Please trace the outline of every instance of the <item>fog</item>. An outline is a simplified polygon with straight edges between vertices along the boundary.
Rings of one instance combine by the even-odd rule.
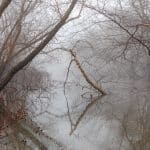
[[[50,1],[46,0],[35,0],[31,1],[25,0],[2,0],[0,6],[0,29],[1,33],[0,38],[0,114],[0,150],[62,150],[149,150],[150,146],[149,136],[150,138],[150,110],[149,94],[150,85],[149,81],[150,77],[150,47],[149,43],[150,33],[150,2],[147,0],[115,0],[111,1],[105,0],[71,0],[54,0]]]

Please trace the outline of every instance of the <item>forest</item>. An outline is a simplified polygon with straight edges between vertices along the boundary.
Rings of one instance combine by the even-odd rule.
[[[0,101],[0,150],[150,150],[150,83],[150,0],[0,0]]]

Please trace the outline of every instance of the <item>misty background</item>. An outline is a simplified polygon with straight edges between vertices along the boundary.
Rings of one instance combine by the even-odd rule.
[[[1,91],[0,120],[0,149],[13,150],[13,149],[26,150],[30,149],[39,150],[57,150],[61,149],[70,150],[149,150],[150,146],[150,116],[150,111],[149,92],[150,86],[149,82],[150,76],[150,47],[149,43],[150,35],[150,4],[149,0],[83,0],[79,1],[74,0],[76,3],[69,17],[64,21],[64,25],[60,27],[57,33],[39,52],[35,57],[19,70]],[[25,0],[12,0],[3,13],[0,19],[1,41],[0,61],[1,65],[0,70],[1,75],[0,79],[1,85],[13,67],[20,63],[40,46],[59,22],[63,21],[63,17],[73,1],[65,0],[54,0],[50,1],[46,0],[35,0],[31,1]],[[1,110],[5,106],[4,112]],[[2,7],[3,1],[0,2]],[[11,111],[11,115],[8,111],[7,110]],[[12,118],[14,119],[12,124]]]

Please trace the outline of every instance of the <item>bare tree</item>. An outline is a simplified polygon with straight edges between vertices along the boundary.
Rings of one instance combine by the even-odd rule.
[[[92,114],[86,113],[91,110],[92,105],[95,109],[92,111],[96,111],[96,104],[100,101],[99,105],[103,106],[104,102],[107,106],[102,107],[99,115],[105,115],[106,118],[117,120],[120,124],[120,136],[122,140],[118,144],[119,149],[125,149],[122,143],[128,141],[126,144],[130,149],[139,150],[137,149],[147,150],[149,146],[149,141],[147,140],[149,136],[149,130],[148,130],[150,121],[148,116],[149,112],[146,108],[149,108],[149,101],[147,100],[149,97],[149,53],[150,49],[149,44],[149,22],[150,12],[149,8],[150,4],[147,0],[131,0],[127,1],[119,1],[119,3],[115,1],[112,5],[108,2],[104,3],[100,1],[91,2],[84,4],[87,9],[95,14],[95,18],[91,20],[91,29],[87,29],[84,33],[83,39],[80,38],[79,42],[70,50],[72,55],[70,63],[68,67],[67,77],[68,79],[68,72],[74,72],[71,74],[78,74],[77,70],[71,68],[72,62],[74,62],[88,84],[95,89],[101,88],[99,93],[104,93],[106,88],[106,97],[102,99],[98,97],[94,97],[94,92],[86,84],[86,86],[81,83],[82,80],[77,77],[76,85],[81,87],[83,93],[78,98],[77,104],[71,108],[68,107],[68,114],[71,126],[71,134],[75,131],[80,123],[84,120],[84,116]],[[73,108],[77,110],[77,115],[72,115]],[[95,82],[99,86],[95,87]],[[84,103],[84,99],[88,103]],[[84,108],[80,106],[84,104]],[[103,86],[101,87],[101,82]],[[140,100],[137,98],[140,97]]]
[[[1,23],[0,28],[1,32],[0,53],[0,89],[1,93],[0,110],[0,128],[2,136],[10,137],[11,141],[14,143],[15,147],[19,147],[19,149],[30,149],[34,148],[27,144],[22,142],[22,140],[25,141],[29,138],[34,144],[34,145],[40,149],[47,149],[47,146],[40,141],[40,135],[51,141],[60,147],[63,146],[53,138],[48,136],[43,133],[38,125],[31,120],[29,113],[29,109],[27,109],[28,96],[32,93],[39,91],[39,101],[40,99],[41,91],[45,92],[50,86],[43,88],[47,85],[46,80],[44,84],[42,79],[45,75],[33,69],[30,71],[26,71],[25,67],[45,48],[54,37],[59,30],[68,22],[75,19],[73,18],[68,19],[71,13],[77,2],[77,0],[74,0],[65,4],[64,8],[67,7],[65,12],[60,12],[60,3],[56,1],[54,6],[52,1],[50,4],[50,9],[55,8],[55,12],[58,16],[54,19],[52,15],[48,17],[52,19],[48,25],[49,20],[44,24],[37,19],[34,15],[40,10],[45,9],[41,7],[42,2],[37,0],[31,1],[26,0],[18,1],[17,0],[11,1],[7,1],[3,0],[0,6],[0,11]],[[41,23],[41,26],[38,26],[38,23]],[[24,72],[20,70],[25,69]],[[47,19],[43,20],[43,22]],[[68,8],[69,3],[70,5]],[[32,80],[31,75],[33,78]],[[37,27],[37,29],[34,28]],[[9,136],[6,135],[9,134]]]
[[[1,85],[1,90],[3,89],[15,74],[30,62],[31,62],[34,57],[39,53],[40,53],[41,50],[45,48],[45,47],[52,39],[59,30],[66,22],[69,16],[77,1],[78,0],[73,0],[71,4],[67,11],[65,12],[63,17],[60,20],[53,28],[53,29],[46,33],[46,35],[39,38],[42,38],[38,44],[30,51],[31,52],[17,64],[14,65],[1,80],[0,87]],[[14,26],[10,32],[10,34],[6,39],[6,40],[3,44],[1,51],[1,53],[5,52],[6,51],[6,47],[8,39],[12,33],[14,29],[18,28],[18,26],[21,27],[21,20],[18,18],[19,19]],[[29,2],[25,9],[24,6],[26,1],[23,1],[22,7],[21,11],[21,19],[23,19],[23,17],[22,15],[26,15],[31,8],[30,7],[30,6],[32,2]],[[13,49],[11,49],[7,52],[6,57],[6,58],[2,58],[5,60],[2,61],[6,62],[6,59],[8,62],[8,56],[9,58],[11,54]],[[22,49],[26,49],[30,46],[31,48],[32,43],[28,43],[28,46]],[[16,42],[19,36],[19,35],[18,34],[15,40]],[[1,57],[3,57],[4,54],[1,54]],[[37,42],[37,40],[33,42],[33,43]],[[21,32],[17,33],[19,34]],[[18,24],[19,21],[19,26]],[[3,73],[2,71],[1,74]],[[1,76],[3,76],[2,74]],[[5,64],[6,66],[6,63]]]

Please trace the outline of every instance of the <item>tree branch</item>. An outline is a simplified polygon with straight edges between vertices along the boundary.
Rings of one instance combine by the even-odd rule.
[[[1,16],[2,15],[4,11],[8,6],[11,2],[13,0],[2,0],[2,2],[0,6],[0,18]]]
[[[74,7],[77,2],[77,0],[72,0],[72,1],[69,8],[67,10],[62,18],[56,25],[48,34],[46,38],[29,54],[25,59],[20,62],[10,70],[6,76],[4,78],[0,84],[0,91],[4,88],[13,77],[16,73],[24,67],[36,57],[45,47],[53,38],[60,29],[66,22],[66,21],[68,18]]]

